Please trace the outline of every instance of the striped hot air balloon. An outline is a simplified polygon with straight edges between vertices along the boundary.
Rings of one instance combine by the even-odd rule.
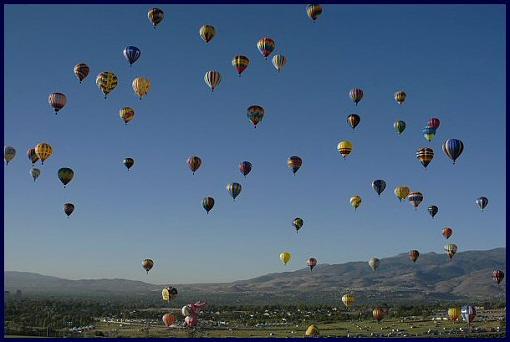
[[[210,197],[205,197],[202,201],[202,205],[205,210],[206,210],[207,214],[208,214],[210,210],[214,207],[215,202],[214,198]]]
[[[48,101],[50,105],[54,110],[56,115],[66,104],[68,102],[65,94],[57,92],[49,95]]]
[[[411,192],[407,197],[407,198],[412,205],[417,209],[420,204],[423,200],[424,197],[423,197],[422,193],[418,192]]]
[[[480,197],[475,201],[476,203],[482,211],[485,209],[488,204],[488,200],[487,198],[482,196],[483,197]]]
[[[356,106],[360,102],[364,95],[363,89],[355,88],[351,90],[350,89],[349,95],[353,102],[355,102]]]
[[[435,129],[439,128],[440,124],[440,120],[436,118],[432,118],[428,121],[427,126],[428,127],[430,127]]]
[[[375,309],[374,307],[372,314],[373,314],[373,318],[378,322],[380,322],[384,317],[384,310],[380,307],[376,307]]]
[[[448,315],[449,319],[455,322],[456,320],[457,322],[460,317],[461,313],[461,308],[459,307],[453,307],[448,309]]]
[[[123,108],[119,110],[119,115],[126,125],[132,120],[133,120],[135,116],[135,112],[133,108],[129,107],[123,107]]]
[[[123,54],[127,61],[128,61],[131,67],[139,58],[141,54],[141,50],[138,48],[134,46],[128,46],[123,50]]]
[[[211,25],[202,25],[199,31],[200,38],[201,37],[204,42],[208,43],[215,37],[216,33],[215,27]]]
[[[132,85],[133,91],[134,89],[135,94],[139,96],[140,100],[145,96],[148,94],[151,89],[151,82],[149,79],[142,77],[138,77],[133,80]]]
[[[462,153],[464,149],[464,146],[462,141],[457,139],[448,139],[443,143],[442,148],[443,152],[448,156],[446,157],[450,158],[453,162],[454,165],[456,161],[459,158]]]
[[[404,131],[406,127],[406,123],[404,121],[400,120],[399,120],[394,123],[394,128],[399,135],[401,135]]]
[[[306,11],[308,16],[311,20],[315,22],[316,19],[321,15],[323,11],[321,6],[317,4],[309,4],[308,6],[307,4]]]
[[[53,149],[52,149],[51,145],[50,145],[46,143],[39,143],[35,148],[36,153],[37,157],[41,160],[41,164],[44,164],[44,161],[48,159],[53,153]]]
[[[211,88],[211,92],[213,92],[220,83],[222,78],[220,73],[218,71],[212,70],[207,72],[204,76],[204,80],[207,85]]]
[[[187,161],[187,163],[189,167],[193,174],[196,172],[201,165],[202,163],[201,159],[197,156],[190,156]]]
[[[249,58],[245,56],[241,55],[238,55],[233,58],[232,63],[233,66],[236,70],[240,78],[241,75],[248,66],[249,66],[250,62]]]
[[[337,146],[337,149],[344,159],[352,152],[353,146],[351,142],[347,140],[345,140],[340,142],[339,142]]]
[[[36,153],[35,148],[30,148],[29,150],[28,148],[27,155],[28,158],[32,163],[33,166],[39,159],[39,158]]]
[[[416,155],[417,158],[421,163],[424,167],[426,169],[429,164],[432,160],[434,156],[434,152],[432,148],[421,148],[417,150]]]
[[[285,56],[281,55],[278,54],[278,55],[273,56],[272,61],[272,63],[276,70],[279,72],[283,69],[287,62],[287,58]]]
[[[265,58],[267,61],[267,57],[273,52],[275,48],[275,44],[274,40],[268,37],[264,37],[259,40],[257,44],[257,47],[260,52]]]
[[[448,256],[450,261],[456,253],[458,249],[457,245],[453,244],[448,244],[444,246],[444,249]]]
[[[355,298],[354,295],[350,294],[344,294],[341,299],[343,303],[347,308],[351,307],[354,303],[355,302]]]
[[[226,188],[229,194],[230,194],[234,201],[235,201],[236,197],[241,193],[242,187],[239,183],[231,183],[227,185]]]
[[[461,308],[461,315],[464,321],[468,323],[468,325],[473,322],[476,316],[476,311],[475,307],[470,305],[466,305]]]
[[[84,63],[80,63],[74,66],[74,73],[75,75],[78,79],[80,83],[81,84],[83,80],[87,77],[90,71],[90,69],[88,65]]]

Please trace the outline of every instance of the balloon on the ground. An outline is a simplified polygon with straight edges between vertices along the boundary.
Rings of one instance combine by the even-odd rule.
[[[492,274],[492,279],[496,281],[498,285],[499,285],[504,278],[504,272],[500,270],[494,270]]]
[[[373,317],[377,322],[379,322],[383,319],[384,315],[384,310],[380,307],[377,307],[372,310]]]
[[[355,302],[355,298],[354,295],[350,294],[344,294],[341,299],[343,303],[347,308],[351,307],[354,303]]]
[[[464,321],[468,323],[469,323],[473,322],[476,316],[476,311],[475,307],[470,305],[466,305],[461,308],[461,315]]]
[[[167,328],[169,327],[176,322],[176,319],[174,315],[167,313],[163,315],[162,320],[164,324]]]
[[[169,302],[174,299],[175,299],[178,294],[178,293],[177,289],[171,286],[165,288],[163,288],[162,293],[161,291],[163,301]]]
[[[461,313],[461,308],[459,307],[453,307],[448,309],[448,315],[449,319],[453,321],[457,321],[460,317]]]

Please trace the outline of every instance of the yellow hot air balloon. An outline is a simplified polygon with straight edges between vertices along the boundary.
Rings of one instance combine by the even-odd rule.
[[[350,141],[344,140],[346,141],[341,141],[337,146],[337,148],[340,153],[343,157],[345,160],[345,157],[349,155],[352,151],[353,147],[352,143]]]
[[[351,294],[346,294],[342,296],[342,301],[345,306],[349,308],[350,307],[354,304],[355,300],[355,297]]]
[[[311,324],[307,329],[305,333],[305,336],[310,337],[318,337],[320,334],[318,329],[315,325]]]
[[[134,79],[132,83],[132,87],[135,93],[142,99],[142,97],[146,96],[150,90],[151,88],[151,82],[150,80],[143,77],[139,77],[135,79]]]
[[[48,159],[53,153],[52,147],[49,144],[45,143],[39,143],[35,148],[35,152],[41,161],[42,164],[44,164],[44,161]]]
[[[410,188],[406,186],[399,186],[395,188],[394,193],[400,201],[405,200],[409,194],[410,192]]]
[[[108,94],[113,90],[115,89],[118,83],[118,79],[116,75],[112,72],[102,72],[97,76],[96,80],[96,84],[100,89],[103,93],[106,100]]]
[[[135,116],[135,110],[130,107],[125,107],[121,109],[120,108],[119,115],[120,117],[124,122],[127,126],[127,123],[131,121]]]
[[[216,34],[215,28],[211,25],[204,25],[200,28],[199,33],[200,35],[203,40],[207,43],[208,43],[213,39]]]
[[[290,252],[282,252],[280,255],[280,259],[285,265],[291,260],[292,256]]]
[[[453,307],[448,309],[448,315],[449,319],[453,321],[457,321],[459,318],[461,314],[461,308],[457,307]]]
[[[351,206],[353,206],[355,210],[359,207],[362,202],[362,198],[359,196],[357,195],[350,198],[350,202]]]
[[[404,91],[400,90],[400,91],[395,92],[394,97],[397,103],[400,104],[404,103],[405,99],[406,99],[407,95]]]

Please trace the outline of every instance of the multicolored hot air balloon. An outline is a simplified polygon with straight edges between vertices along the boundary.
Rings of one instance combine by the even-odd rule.
[[[305,337],[319,337],[320,335],[318,328],[314,325],[312,324],[306,329],[305,333]]]
[[[135,162],[133,158],[128,158],[130,157],[123,159],[123,163],[128,170],[133,166]]]
[[[174,299],[178,294],[178,293],[177,289],[171,286],[164,288],[161,293],[163,301],[168,302],[169,302]]]
[[[65,214],[69,217],[74,211],[75,207],[74,204],[70,203],[65,203],[64,206],[64,210]]]
[[[381,307],[377,307],[373,309],[372,314],[373,314],[373,318],[378,322],[380,322],[384,317],[384,311]]]
[[[203,41],[207,43],[208,43],[215,37],[216,33],[215,27],[211,25],[203,25],[199,30],[199,34]]]
[[[147,274],[152,269],[154,265],[154,261],[150,259],[145,259],[142,263],[142,267],[146,270]]]
[[[31,168],[30,170],[30,174],[32,177],[34,181],[35,182],[38,177],[39,177],[41,172],[40,169],[36,168]]]
[[[201,165],[202,161],[201,160],[198,156],[191,156],[187,159],[187,163],[189,167],[193,174],[198,170]]]
[[[153,8],[148,11],[148,17],[153,26],[154,30],[158,24],[159,25],[163,20],[164,18],[164,13],[161,9],[157,8]]]
[[[138,60],[141,54],[141,53],[140,49],[134,46],[128,46],[123,50],[123,54],[125,58],[126,58],[130,65],[131,66]]]
[[[265,37],[259,40],[257,44],[257,47],[260,52],[265,58],[267,61],[267,57],[274,51],[275,47],[275,42],[271,38]]]
[[[404,91],[400,90],[400,91],[395,92],[394,97],[397,103],[401,105],[402,104],[403,104],[407,96],[407,95]]]
[[[296,233],[301,229],[304,223],[303,219],[302,219],[298,217],[293,220],[292,224],[294,227],[296,231]]]
[[[27,155],[28,158],[32,163],[33,166],[39,159],[35,151],[35,148],[30,148],[29,150],[28,148]]]
[[[409,253],[410,260],[414,262],[416,262],[416,261],[418,258],[420,254],[418,250],[411,250]]]
[[[306,10],[308,17],[314,21],[322,14],[322,8],[320,5],[310,4],[308,6],[307,4]]]
[[[290,252],[282,252],[280,255],[280,259],[285,265],[291,260],[292,256]]]
[[[10,146],[5,146],[4,149],[4,159],[6,163],[6,165],[15,158],[16,154],[16,150],[14,147]]]
[[[362,89],[357,88],[353,88],[355,89],[350,90],[349,95],[353,102],[355,102],[356,106],[360,102],[363,97],[364,93]]]
[[[374,271],[378,268],[380,264],[380,260],[378,258],[372,257],[369,261],[368,263],[371,269]]]
[[[449,227],[444,227],[442,231],[442,235],[447,239],[452,236],[453,233],[453,229]]]
[[[220,84],[222,78],[220,73],[217,71],[212,70],[207,72],[204,76],[204,80],[207,85],[211,88],[211,92],[214,92],[215,88]]]
[[[409,194],[410,192],[410,188],[406,186],[399,186],[394,189],[394,193],[400,201],[405,200]]]
[[[360,116],[356,114],[351,114],[347,117],[347,121],[348,123],[353,129],[353,131],[360,122]]]
[[[344,159],[352,152],[353,146],[351,142],[346,140],[344,141],[340,141],[337,146],[337,149]]]
[[[124,108],[120,109],[119,114],[120,117],[124,122],[127,126],[127,123],[134,119],[135,115],[135,110],[130,107],[122,107]]]
[[[53,109],[54,109],[56,115],[66,104],[67,100],[66,96],[62,93],[60,93],[56,92],[49,95],[48,102]]]
[[[240,77],[244,70],[249,66],[250,62],[249,58],[245,56],[241,55],[238,55],[233,58],[232,63],[233,66],[236,70],[239,76]]]
[[[433,128],[437,130],[438,127],[439,129],[440,124],[440,120],[436,118],[432,118],[428,121],[427,126],[428,127],[429,127]]]
[[[45,143],[39,143],[35,148],[36,153],[37,157],[41,160],[41,164],[44,164],[44,161],[48,159],[53,153],[52,147],[49,144]]]
[[[74,172],[72,169],[65,167],[64,168],[60,168],[58,171],[58,176],[59,180],[63,183],[64,187],[65,188],[68,183],[72,180],[74,176]]]
[[[247,116],[254,126],[256,128],[258,123],[261,122],[264,116],[265,112],[264,108],[258,105],[253,105],[247,108]]]
[[[354,303],[355,302],[355,298],[354,295],[350,294],[344,294],[341,299],[343,303],[347,308],[351,307]]]
[[[421,148],[417,150],[416,155],[417,158],[421,163],[424,167],[426,169],[429,164],[432,160],[434,156],[434,152],[432,148]]]
[[[450,261],[456,253],[458,249],[457,245],[453,244],[448,244],[444,246],[444,250],[447,254],[449,258]]]
[[[480,197],[475,201],[476,203],[482,211],[485,209],[488,204],[488,199],[485,197]]]
[[[406,127],[406,123],[404,121],[400,120],[399,120],[394,123],[394,128],[399,135],[401,135],[404,131]]]
[[[420,204],[423,200],[423,196],[422,193],[418,192],[411,192],[407,197],[407,198],[411,204],[415,207],[415,211],[417,209]]]
[[[239,169],[240,167],[240,171],[245,177],[251,172],[252,168],[252,164],[251,163],[247,161],[244,161],[240,164]]]
[[[146,96],[151,89],[151,82],[150,80],[143,77],[139,77],[134,79],[132,83],[132,87],[135,93],[139,96],[140,100],[145,96]]]
[[[464,146],[462,141],[457,139],[448,139],[443,143],[442,148],[443,151],[453,162],[454,165],[456,161],[459,158],[462,153],[464,149]]]
[[[427,209],[432,218],[436,217],[435,216],[438,212],[438,207],[434,205],[432,205],[427,208],[429,209]]]
[[[296,156],[292,156],[288,158],[288,163],[287,161],[288,167],[292,169],[294,175],[295,175],[302,165],[302,160],[300,157]]]
[[[235,202],[236,197],[241,193],[242,187],[239,183],[231,183],[226,186],[226,188],[229,193]]]
[[[448,309],[448,315],[449,319],[455,322],[456,320],[457,322],[460,317],[461,313],[461,308],[457,307],[453,307]]]
[[[118,79],[116,75],[112,72],[101,72],[96,78],[96,84],[103,93],[104,94],[104,98],[106,99],[108,94],[116,88],[118,84]]]
[[[205,210],[206,210],[207,214],[208,214],[210,210],[214,207],[215,202],[214,198],[210,197],[205,197],[202,201],[202,205]]]
[[[316,265],[317,265],[317,261],[316,259],[312,257],[307,260],[307,266],[311,267],[310,268],[310,270],[311,272]]]
[[[492,274],[492,279],[496,281],[498,285],[499,285],[504,278],[504,272],[500,270],[494,270]]]
[[[431,127],[426,127],[422,129],[422,133],[425,139],[429,142],[431,142],[434,138],[436,133],[436,129]]]
[[[84,63],[80,63],[74,66],[74,73],[75,75],[78,79],[80,83],[81,84],[83,80],[87,77],[90,71],[90,69],[88,65]]]
[[[468,323],[468,325],[473,322],[476,316],[476,311],[475,307],[470,305],[466,305],[461,308],[461,315],[464,321]]]
[[[167,313],[163,315],[162,320],[165,326],[168,328],[176,322],[176,318],[174,315]]]
[[[362,198],[358,195],[357,195],[350,198],[350,203],[352,207],[356,210],[361,204],[362,202]]]
[[[386,186],[386,182],[383,180],[378,179],[373,181],[372,184],[373,189],[375,190],[378,195],[379,197],[384,190],[385,190]]]
[[[287,63],[287,59],[285,56],[281,55],[274,55],[272,59],[272,63],[275,68],[279,73]]]

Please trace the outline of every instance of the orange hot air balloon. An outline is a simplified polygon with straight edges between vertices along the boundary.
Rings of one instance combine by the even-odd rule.
[[[384,310],[380,307],[376,307],[375,309],[374,307],[372,314],[373,314],[373,318],[379,322],[383,319],[384,315]]]
[[[445,227],[442,231],[442,235],[447,239],[452,236],[453,232],[453,229],[449,228],[450,227]]]
[[[165,326],[168,328],[177,321],[174,315],[168,313],[164,315],[163,314],[162,320]]]

